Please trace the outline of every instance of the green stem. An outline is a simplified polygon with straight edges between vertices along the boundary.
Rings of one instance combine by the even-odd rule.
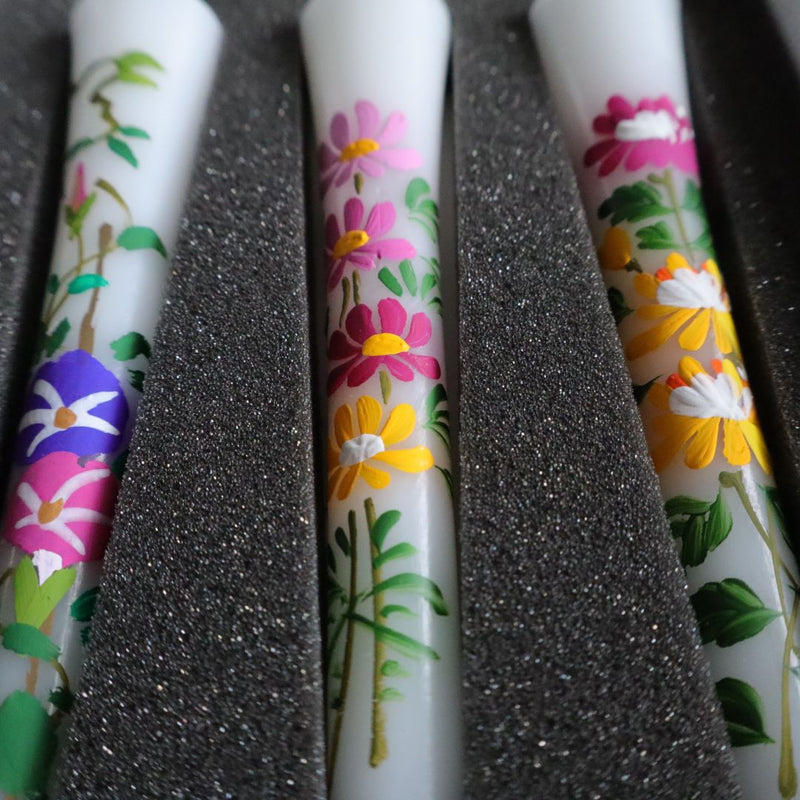
[[[376,636],[374,642],[373,685],[371,737],[370,754],[369,764],[373,767],[378,767],[389,755],[386,733],[386,718],[384,709],[380,698],[384,688],[382,666],[386,657],[386,651],[384,643]],[[372,499],[368,498],[365,502],[365,509],[370,539],[370,545],[372,564],[372,583],[373,591],[382,581],[382,570],[374,566],[376,558],[380,555],[380,551],[374,543],[373,532],[377,519],[375,507]],[[373,593],[373,619],[376,625],[380,623],[383,606],[383,594]]]
[[[354,270],[352,278],[353,292],[354,301],[356,304],[360,304],[360,276],[357,270]]]
[[[663,185],[667,190],[672,210],[676,217],[678,228],[690,261],[694,262],[694,252],[692,248],[684,222],[680,204],[676,192],[672,170],[667,168],[662,176],[650,175],[651,182]]]
[[[63,687],[68,691],[71,691],[69,679],[65,669],[58,660],[54,659],[50,663],[58,674],[62,682]]]
[[[797,773],[794,761],[791,721],[790,688],[791,675],[790,670],[790,659],[794,644],[794,635],[800,603],[800,595],[796,594],[794,600],[789,621],[783,657],[781,748],[779,776],[779,787],[782,797],[787,799],[795,797],[798,787]]]
[[[96,69],[105,64],[109,64],[114,62],[114,58],[109,57],[98,59],[87,66],[72,88],[73,92],[77,91],[85,81]]]
[[[332,785],[337,758],[344,712],[349,689],[353,657],[355,621],[353,617],[358,601],[357,590],[358,545],[356,516],[355,511],[349,511],[348,518],[351,560],[349,598],[346,616],[347,620],[347,628],[342,678],[340,687],[339,700],[331,741],[328,763],[327,776],[327,786],[329,791]],[[329,658],[329,668],[333,661]]]
[[[350,283],[347,277],[343,277],[341,285],[343,292],[343,296],[340,316],[339,319],[339,327],[343,329],[345,317],[350,301]]]

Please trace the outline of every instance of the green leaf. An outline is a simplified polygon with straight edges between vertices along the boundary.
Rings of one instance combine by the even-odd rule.
[[[660,376],[652,379],[645,384],[633,384],[633,393],[636,404],[641,404],[652,387]]]
[[[141,370],[137,370],[129,369],[128,371],[130,384],[136,391],[141,392],[143,391],[143,385],[145,377],[145,372]]]
[[[414,573],[401,573],[385,580],[373,587],[369,595],[378,595],[392,591],[415,594],[423,598],[429,603],[436,614],[440,616],[448,616],[448,609],[440,589],[431,579]]]
[[[708,551],[704,544],[704,540],[705,522],[703,516],[691,516],[683,523],[682,538],[682,547],[680,556],[681,562],[684,567],[691,566],[696,566],[702,563],[706,558]]]
[[[15,795],[21,798],[27,794],[44,791],[49,778],[49,771],[56,746],[56,737],[52,720],[36,698],[22,691],[17,691],[10,694],[0,707],[0,790],[9,795]]]
[[[96,609],[96,604],[99,593],[99,588],[95,587],[81,594],[70,606],[70,613],[72,618],[79,622],[89,622],[92,618]]]
[[[651,217],[664,216],[671,213],[671,209],[661,203],[661,195],[657,189],[643,181],[639,181],[631,186],[622,186],[615,190],[610,197],[601,204],[598,210],[600,220],[610,216],[612,225],[618,225],[621,221],[638,222]]]
[[[337,573],[337,566],[333,549],[330,545],[326,545],[326,549],[327,563],[328,567],[333,573]]]
[[[138,168],[138,161],[128,144],[122,140],[109,135],[107,140],[110,150],[122,158],[135,168]]]
[[[125,126],[117,129],[120,134],[130,137],[148,140],[152,137],[147,132],[140,128]]]
[[[423,658],[435,660],[440,660],[439,655],[430,647],[406,635],[357,614],[351,614],[350,618],[370,630],[377,640],[401,654],[409,658],[417,660]]]
[[[47,661],[55,660],[60,654],[60,649],[43,633],[33,626],[22,623],[13,623],[5,628],[2,635],[4,648],[24,657],[31,657]]]
[[[378,700],[382,702],[389,701],[399,701],[405,699],[405,696],[397,690],[391,687],[385,687],[378,695]]]
[[[399,269],[403,280],[409,292],[412,296],[416,295],[418,288],[417,278],[410,260],[406,259],[399,263]]]
[[[711,503],[686,496],[676,496],[666,501],[665,506],[666,515],[670,517],[678,515],[699,515],[707,513],[711,507]]]
[[[635,233],[639,239],[639,245],[640,249],[677,249],[680,247],[676,241],[668,225],[662,221],[652,225],[640,229]]]
[[[685,196],[682,206],[685,210],[705,216],[705,210],[701,193],[698,184],[693,181],[687,180]]]
[[[45,338],[44,349],[49,358],[63,345],[65,339],[71,328],[69,321],[64,317],[52,332]]]
[[[633,313],[633,309],[627,306],[624,296],[620,290],[612,287],[608,289],[607,296],[615,321],[618,326],[629,314]]]
[[[351,553],[350,543],[342,527],[338,527],[335,532],[334,538],[341,551],[343,552],[345,556],[349,558]]]
[[[394,660],[386,660],[381,666],[381,674],[385,677],[407,677],[411,674],[405,669],[404,669],[400,663]]]
[[[381,369],[379,372],[379,378],[382,397],[384,404],[388,404],[391,396],[392,386],[391,379],[388,371]]]
[[[403,616],[410,616],[415,617],[419,615],[414,612],[405,606],[394,604],[389,604],[382,607],[380,614],[385,619],[394,614],[399,614]]]
[[[427,295],[437,284],[437,278],[433,274],[429,273],[423,277],[421,285],[420,296],[423,301]]]
[[[17,567],[14,576],[14,596],[16,621],[39,628],[56,607],[75,581],[76,573],[75,568],[71,567],[55,571],[40,587],[37,573],[31,558],[27,555]]]
[[[127,250],[131,251],[145,249],[153,249],[160,253],[163,257],[167,258],[167,252],[165,247],[156,232],[149,228],[135,226],[124,229],[117,238],[117,244]]]
[[[715,256],[713,241],[709,230],[707,228],[701,235],[697,237],[692,244],[692,247],[697,249],[703,252],[712,258]]]
[[[154,88],[158,88],[157,83],[150,78],[127,68],[126,70],[120,70],[117,76],[117,80],[126,83],[146,86]]]
[[[71,691],[65,687],[61,686],[49,693],[49,702],[60,711],[66,713],[70,713],[74,705],[75,697]]]
[[[421,197],[426,194],[430,194],[431,189],[428,183],[421,178],[418,177],[411,180],[407,188],[405,195],[405,204],[409,210],[415,210]]]
[[[731,743],[735,747],[774,743],[773,739],[765,733],[763,718],[763,704],[756,690],[745,682],[731,678],[724,678],[716,684],[717,695],[721,704]]]
[[[454,484],[451,471],[447,469],[437,466],[435,467],[442,475],[447,485],[451,498],[455,498],[454,489]]]
[[[71,237],[75,237],[80,236],[84,222],[95,202],[97,197],[96,193],[92,192],[81,204],[77,210],[68,205],[64,207],[66,221],[71,233]]]
[[[96,181],[95,186],[110,195],[123,209],[128,214],[130,214],[130,210],[126,202],[112,184],[102,178]]]
[[[111,465],[110,469],[117,479],[121,481],[123,475],[126,468],[129,452],[127,449],[115,458]]]
[[[48,294],[55,295],[60,285],[60,281],[59,277],[55,274],[51,274],[48,278],[47,283],[46,290]]]
[[[151,348],[147,340],[142,334],[135,332],[130,332],[110,343],[110,346],[114,354],[115,359],[121,361],[127,361],[132,360],[143,354],[148,360],[151,355]]]
[[[768,609],[748,585],[741,580],[729,578],[719,582],[710,582],[701,587],[691,598],[704,644],[715,641],[719,647],[728,647],[756,635],[772,621],[781,615],[781,612]]]
[[[433,419],[435,410],[439,404],[447,401],[447,393],[444,384],[436,384],[426,399],[425,405],[426,413],[428,420]]]
[[[86,646],[91,642],[92,636],[92,625],[87,625],[81,629],[80,634],[81,640],[83,645]]]
[[[144,52],[140,51],[134,51],[123,54],[120,58],[116,59],[116,65],[119,70],[129,70],[133,68],[142,66],[151,67],[159,71],[164,71],[163,66],[151,56]]]
[[[64,157],[67,162],[83,150],[91,146],[95,143],[95,139],[88,138],[83,138],[77,141],[68,147]]]
[[[394,510],[390,510],[380,515],[375,522],[370,532],[371,539],[375,547],[380,551],[391,528],[398,523],[401,517],[401,512]]]
[[[422,214],[430,219],[438,231],[439,209],[437,203],[431,199],[426,199],[420,203],[417,209],[418,213]]]
[[[733,527],[733,518],[721,491],[719,491],[716,499],[710,508],[705,528],[705,539],[706,546],[709,552],[713,551],[717,547],[726,539]]]
[[[109,285],[108,281],[100,275],[92,274],[81,275],[73,279],[69,284],[67,290],[70,295],[75,295],[98,288],[101,288]]]
[[[419,553],[418,549],[409,543],[400,543],[381,553],[373,560],[373,566],[376,570],[389,562],[395,560],[410,557]]]
[[[402,286],[394,274],[387,268],[384,267],[378,272],[378,278],[391,292],[397,296],[402,296],[403,292]]]

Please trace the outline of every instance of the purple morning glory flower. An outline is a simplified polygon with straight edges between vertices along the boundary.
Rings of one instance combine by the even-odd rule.
[[[66,353],[56,361],[43,364],[35,374],[25,405],[25,411],[19,426],[17,458],[20,462],[29,464],[53,452],[71,452],[81,456],[112,453],[119,447],[128,419],[128,406],[121,386],[116,376],[85,351],[77,350]]]

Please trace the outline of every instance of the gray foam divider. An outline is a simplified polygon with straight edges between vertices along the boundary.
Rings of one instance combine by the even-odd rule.
[[[527,0],[487,0],[455,5],[456,22],[454,90],[460,285],[461,550],[468,800],[511,800],[587,798],[738,798],[726,736],[695,630],[682,573],[663,513],[658,490],[577,191],[561,144],[526,21]]]
[[[65,32],[64,0],[18,3],[11,0],[0,0],[0,136],[0,498],[3,494],[10,467],[14,436],[37,333],[37,322],[49,265],[52,236],[59,197],[68,42]]]
[[[61,798],[193,798],[324,798],[321,656],[306,272],[306,237],[300,109],[300,67],[294,22],[299,3],[289,0],[262,3],[221,0],[213,3],[225,27],[227,39],[159,330],[119,505],[83,688],[75,713],[61,779]]]
[[[776,28],[764,5],[746,1],[695,0],[686,3],[687,46],[692,67],[695,114],[704,141],[714,143],[701,152],[706,170],[704,185],[720,263],[726,279],[760,418],[773,460],[774,470],[791,531],[800,537],[800,324],[800,150],[797,143],[800,130],[800,82]]]

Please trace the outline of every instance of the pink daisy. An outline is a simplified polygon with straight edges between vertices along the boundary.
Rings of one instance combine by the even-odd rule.
[[[698,170],[692,125],[688,116],[680,115],[673,103],[666,95],[654,100],[644,99],[635,107],[622,96],[616,95],[609,99],[607,106],[609,113],[597,116],[593,123],[594,132],[606,138],[589,147],[584,156],[584,165],[589,168],[600,161],[599,175],[603,177],[609,175],[624,161],[626,171],[636,171],[648,165],[663,167],[672,164],[682,171],[697,174]]]
[[[407,331],[406,326],[408,315],[402,305],[395,299],[383,299],[378,304],[381,332],[377,332],[373,323],[373,311],[364,304],[357,305],[348,314],[345,323],[347,335],[339,329],[331,336],[328,351],[330,361],[345,361],[331,371],[328,381],[328,395],[333,394],[346,379],[348,386],[353,387],[363,384],[383,365],[397,380],[412,381],[415,371],[428,378],[437,379],[442,375],[438,360],[430,356],[416,355],[411,350],[424,346],[430,339],[432,331],[430,319],[423,311],[413,315]]]
[[[351,135],[350,125],[344,113],[337,113],[330,124],[330,136],[333,148],[326,143],[320,144],[319,153],[322,191],[324,195],[332,183],[338,188],[348,181],[355,172],[359,171],[374,178],[383,175],[386,167],[401,170],[410,170],[422,167],[422,159],[417,150],[393,147],[405,136],[407,129],[407,120],[404,114],[397,111],[390,113],[381,127],[379,111],[372,102],[361,100],[354,105],[358,124],[358,132],[355,138]]]
[[[387,201],[376,204],[371,210],[367,219],[362,228],[365,209],[363,203],[357,198],[351,198],[344,206],[344,234],[341,230],[335,213],[327,217],[325,237],[328,268],[328,288],[333,289],[341,280],[345,267],[349,263],[354,267],[366,271],[376,269],[376,259],[401,260],[415,258],[416,249],[406,239],[381,239],[377,238],[389,232],[396,221],[396,212],[392,203]]]

